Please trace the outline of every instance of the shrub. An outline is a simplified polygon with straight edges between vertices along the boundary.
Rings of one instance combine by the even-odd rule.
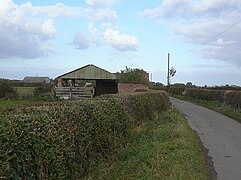
[[[0,98],[12,99],[17,97],[17,92],[11,84],[6,80],[0,80]]]
[[[169,92],[173,94],[182,95],[186,88],[185,86],[183,87],[171,87],[169,88]]]
[[[138,96],[134,94],[127,95],[127,100],[126,98],[125,103],[122,103],[122,105],[127,112],[133,117],[134,123],[136,125],[142,124],[143,122],[154,119],[155,117],[159,115],[169,107],[170,105],[167,93],[163,92],[164,93],[140,93]]]
[[[34,96],[38,96],[36,97],[40,96],[44,96],[49,95],[52,91],[53,88],[52,85],[43,85],[34,89]]]
[[[225,96],[225,103],[232,106],[233,107],[237,109],[240,109],[241,107],[241,91],[226,91]]]
[[[229,105],[237,109],[240,109],[241,107],[241,91],[223,90],[217,90],[203,89],[191,88],[186,90],[186,95],[192,98],[193,98],[210,101],[215,101],[228,104]]]
[[[4,177],[7,179],[80,179],[88,174],[98,163],[102,162],[115,153],[118,153],[127,143],[132,134],[134,125],[144,121],[150,120],[168,108],[170,104],[166,93],[161,92],[157,93],[139,93],[121,96],[120,95],[112,96],[106,96],[101,99],[50,103],[46,105],[19,109],[10,109],[0,114],[0,145],[0,177]]]

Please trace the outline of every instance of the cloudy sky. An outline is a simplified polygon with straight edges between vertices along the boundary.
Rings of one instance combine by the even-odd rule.
[[[93,64],[112,72],[123,70],[127,66],[133,68],[141,68],[152,74],[152,81],[166,83],[167,53],[171,53],[171,65],[177,70],[177,74],[172,79],[172,83],[185,83],[190,81],[197,85],[222,85],[229,84],[241,85],[241,0],[235,0],[109,0],[28,0],[0,0],[0,78],[17,79],[22,79],[26,76],[48,76],[52,78],[88,64]]]

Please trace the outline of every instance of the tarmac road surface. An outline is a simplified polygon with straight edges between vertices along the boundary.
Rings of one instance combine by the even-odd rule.
[[[184,114],[190,125],[192,129],[196,131],[205,148],[208,149],[208,156],[210,156],[213,162],[213,165],[216,172],[216,178],[214,175],[211,179],[226,180],[241,180],[241,123],[240,123],[221,114],[211,110],[195,105],[191,103],[179,100],[171,97],[171,102],[180,112]]]

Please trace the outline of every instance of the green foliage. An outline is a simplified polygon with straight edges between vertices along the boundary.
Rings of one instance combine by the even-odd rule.
[[[194,103],[208,108],[221,113],[229,117],[239,121],[241,122],[241,113],[240,109],[236,109],[232,106],[225,103],[218,102],[216,101],[212,101],[196,99],[186,96],[176,95],[172,94],[172,96],[182,100],[188,101]]]
[[[36,87],[15,87],[16,90],[19,95],[19,97],[25,97],[23,98],[28,97],[33,97],[35,88],[38,88]]]
[[[43,96],[48,95],[52,92],[53,88],[52,85],[43,85],[34,89],[34,96]]]
[[[115,101],[109,101],[95,102],[87,101],[80,103],[59,104],[40,107],[33,107],[17,111],[16,115],[5,114],[1,123],[1,145],[2,143],[1,152],[6,155],[1,160],[3,174],[9,178],[20,177],[23,179],[33,178],[41,179],[45,178],[56,179],[68,178],[73,179],[77,179],[86,174],[90,168],[100,160],[107,157],[116,149],[122,145],[128,136],[129,131],[128,126],[129,119],[124,112]]]
[[[152,121],[146,123],[139,127],[139,131],[132,136],[132,141],[128,145],[120,154],[115,157],[114,163],[111,161],[101,166],[85,179],[190,179],[201,180],[210,179],[208,175],[207,169],[198,144],[197,136],[188,125],[187,121],[180,113],[175,110],[166,112],[160,117]]]
[[[137,69],[139,68],[134,69],[126,67],[126,70],[122,70],[121,73],[118,74],[120,82],[125,83],[142,84],[149,84],[149,80],[145,77],[146,73],[147,72],[142,69]]]
[[[11,85],[9,81],[1,79],[0,80],[0,98],[12,99],[17,97],[17,93],[13,86]]]
[[[150,82],[149,87],[150,85],[150,89],[157,90],[165,90],[165,88],[164,84],[163,84],[159,82],[154,83],[156,82]]]
[[[188,97],[197,99],[202,100],[212,101],[224,103],[231,106],[236,109],[240,109],[241,107],[241,91],[227,90],[208,89],[200,88],[194,88],[176,87],[171,87],[169,91],[170,91],[170,93],[178,95],[184,95]]]
[[[227,102],[227,104],[232,106],[233,107],[237,109],[241,109],[241,91],[226,91],[225,93],[224,100],[226,104]]]
[[[187,89],[187,96],[199,99],[204,100],[216,101],[223,102],[224,99],[224,95],[225,91],[219,90],[210,90],[204,89],[198,88],[200,89],[194,88],[189,88],[191,89]]]
[[[159,92],[157,93],[139,93],[124,97],[116,96],[106,96],[101,99],[76,101],[56,102],[43,105],[17,109],[6,109],[0,112],[0,155],[0,178],[4,177],[7,179],[80,179],[87,175],[97,164],[106,160],[111,156],[119,152],[127,143],[133,132],[134,124],[148,120],[168,108],[169,102],[166,93]],[[145,108],[145,112],[140,112]]]
[[[139,95],[131,94],[126,95],[126,97],[122,96],[121,103],[122,101],[122,105],[127,112],[133,117],[134,123],[135,125],[139,125],[146,121],[149,121],[154,119],[160,115],[163,111],[167,110],[170,106],[169,98],[168,97],[167,93],[163,92],[161,93],[139,93]]]
[[[175,94],[182,95],[186,88],[185,86],[181,86],[177,87],[176,86],[172,86],[169,88],[169,92],[172,94]]]

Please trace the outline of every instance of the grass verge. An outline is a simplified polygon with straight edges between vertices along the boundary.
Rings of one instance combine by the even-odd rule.
[[[107,163],[101,165],[98,169],[93,171],[86,179],[203,179],[201,180],[209,179],[207,168],[198,143],[197,135],[192,131],[187,122],[181,114],[175,110],[166,112],[161,118],[146,123],[142,126],[136,129],[132,140],[124,150],[120,154],[115,156],[112,160]]]
[[[227,104],[213,101],[209,101],[196,99],[184,96],[178,95],[173,95],[172,93],[171,97],[172,96],[179,99],[194,103],[195,104],[200,105],[213,110],[227,116],[236,120],[240,122],[241,124],[241,110],[235,109],[228,105]]]

